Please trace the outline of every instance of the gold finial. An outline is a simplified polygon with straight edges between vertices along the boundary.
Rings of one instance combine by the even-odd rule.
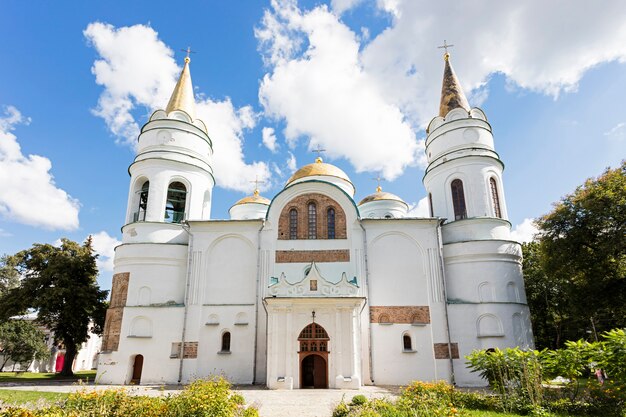
[[[454,45],[452,44],[448,45],[446,41],[444,38],[444,42],[442,46],[439,46],[436,48],[440,49],[444,49],[445,51],[444,56],[444,60],[447,61],[449,60],[450,56],[449,51],[448,53],[448,48],[454,47]]]
[[[318,154],[317,158],[315,159],[315,163],[322,163],[323,161],[323,159],[321,157],[321,153],[326,151],[326,150],[321,148],[319,144],[318,144],[317,148],[311,151]]]
[[[379,174],[376,178],[373,178],[371,179],[377,181],[377,185],[376,192],[378,193],[382,192],[382,188],[380,184],[382,180],[382,179]]]

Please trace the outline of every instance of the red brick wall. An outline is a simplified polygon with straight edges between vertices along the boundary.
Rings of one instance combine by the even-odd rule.
[[[294,250],[292,251],[276,251],[275,260],[276,263],[299,263],[322,262],[350,262],[350,255],[349,250],[312,250],[308,251],[300,250]]]
[[[123,314],[123,309],[126,304],[130,273],[119,273],[113,275],[111,294],[110,305],[106,313],[105,324],[102,345],[102,351],[117,351],[119,344]]]
[[[297,239],[308,239],[308,204],[315,201],[317,208],[317,220],[316,225],[317,239],[327,239],[328,235],[327,222],[327,210],[332,207],[335,211],[335,239],[346,239],[346,219],[344,211],[336,201],[325,195],[317,193],[310,193],[296,197],[286,204],[279,217],[278,232],[278,240],[289,240],[289,214],[291,210],[295,208],[298,212],[297,235]]]
[[[435,359],[450,359],[449,353],[452,352],[452,359],[459,359],[459,352],[458,343],[451,343],[449,351],[447,343],[434,343],[434,349]]]
[[[430,315],[428,306],[371,306],[370,311],[371,323],[386,323],[409,324],[417,323],[424,324],[430,323]]]

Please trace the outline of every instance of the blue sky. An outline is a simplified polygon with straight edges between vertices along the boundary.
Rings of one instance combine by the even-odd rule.
[[[343,168],[357,186],[357,201],[375,190],[375,176],[384,176],[383,188],[404,198],[418,214],[423,208],[423,128],[437,112],[443,66],[442,51],[436,48],[444,39],[453,44],[452,62],[472,105],[484,109],[493,127],[497,150],[505,164],[505,188],[509,217],[521,240],[530,235],[529,220],[550,211],[551,204],[583,182],[626,157],[626,115],[623,104],[626,93],[626,3],[606,0],[601,8],[591,8],[585,1],[551,2],[528,1],[513,7],[494,0],[468,3],[403,0],[338,0],[329,2],[280,0],[255,2],[233,1],[188,1],[174,9],[171,2],[3,2],[0,18],[0,195],[0,253],[13,253],[39,242],[54,242],[62,236],[81,241],[89,234],[97,235],[97,248],[101,254],[102,286],[110,286],[112,249],[119,238],[129,189],[127,168],[133,158],[135,133],[153,109],[165,107],[188,45],[198,52],[192,55],[191,69],[199,110],[215,144],[215,168],[218,184],[214,195],[213,218],[227,218],[230,205],[252,191],[255,174],[266,180],[262,194],[272,198],[294,169],[315,159],[310,149],[319,145],[327,150],[325,160]]]

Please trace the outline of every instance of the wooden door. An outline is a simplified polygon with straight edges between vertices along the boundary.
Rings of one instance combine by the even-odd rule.
[[[143,355],[139,354],[135,356],[133,366],[133,370],[132,377],[130,383],[139,385],[141,378],[143,363]]]

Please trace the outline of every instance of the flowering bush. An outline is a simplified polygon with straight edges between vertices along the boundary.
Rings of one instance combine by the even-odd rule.
[[[1,417],[258,417],[258,411],[251,407],[245,407],[243,397],[231,391],[229,382],[221,378],[210,380],[198,380],[186,387],[179,395],[164,397],[156,397],[134,396],[129,394],[123,389],[95,391],[89,391],[85,390],[70,394],[63,406],[55,406],[37,410],[30,410],[22,408],[8,408],[0,413]]]

